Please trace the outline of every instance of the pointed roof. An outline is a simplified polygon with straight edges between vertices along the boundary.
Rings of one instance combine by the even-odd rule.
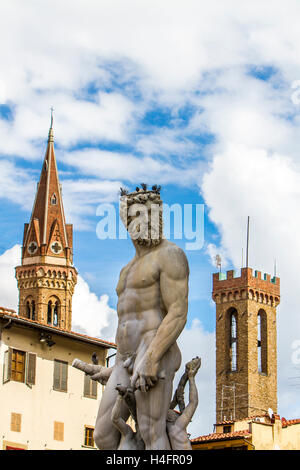
[[[60,246],[60,251],[51,249],[51,255],[65,256],[64,252],[64,248],[70,248],[73,240],[68,240],[68,232],[65,220],[61,190],[61,186],[59,182],[56,160],[54,149],[53,122],[53,117],[51,113],[51,123],[48,136],[47,148],[38,185],[30,221],[28,228],[25,231],[23,245],[25,249],[32,242],[36,242],[39,249],[42,246],[46,247],[47,253],[56,240]],[[30,256],[30,250],[23,250],[24,256]]]

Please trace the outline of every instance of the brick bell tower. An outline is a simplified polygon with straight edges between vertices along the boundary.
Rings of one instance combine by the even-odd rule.
[[[72,297],[77,279],[77,272],[72,263],[73,233],[73,228],[71,224],[66,224],[63,207],[61,188],[59,181],[54,150],[53,125],[53,119],[51,115],[51,122],[46,153],[38,185],[30,222],[25,224],[24,229],[21,266],[16,267],[16,276],[19,292],[19,315],[39,322],[46,325],[55,326],[62,329],[71,330],[72,314]]]
[[[252,416],[264,414],[270,408],[277,414],[277,351],[276,308],[280,301],[280,279],[266,274],[262,277],[261,272],[257,271],[253,274],[251,268],[241,268],[241,277],[236,277],[233,270],[227,271],[226,275],[222,273],[213,274],[213,290],[212,297],[216,304],[216,422],[227,420],[236,420]]]

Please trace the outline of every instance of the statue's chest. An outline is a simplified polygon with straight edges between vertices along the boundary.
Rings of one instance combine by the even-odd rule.
[[[145,288],[150,286],[154,284],[159,278],[159,269],[157,265],[153,259],[149,257],[145,257],[140,260],[136,261],[122,271],[117,288],[117,294],[119,295],[126,289],[136,289]]]

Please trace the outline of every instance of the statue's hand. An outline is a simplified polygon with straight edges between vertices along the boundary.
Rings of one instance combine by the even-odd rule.
[[[143,393],[147,391],[155,385],[158,379],[158,364],[154,362],[148,354],[146,354],[143,359],[139,362],[133,375],[131,379],[131,387],[134,389],[140,389]]]
[[[100,382],[102,385],[106,385],[107,382],[109,378],[109,376],[105,367],[103,367],[102,370],[101,370],[95,374],[90,376],[90,377],[92,380]]]
[[[194,377],[197,373],[201,365],[201,358],[197,357],[192,359],[191,361],[186,364],[186,371],[188,375],[188,377]]]

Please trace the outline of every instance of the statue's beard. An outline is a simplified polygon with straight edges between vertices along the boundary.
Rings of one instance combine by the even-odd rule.
[[[138,232],[135,232],[132,234],[129,233],[133,241],[137,243],[140,246],[149,247],[153,247],[158,246],[161,242],[163,237],[162,236],[162,224],[160,220],[159,227],[155,229],[153,229],[149,223],[148,229],[148,233],[144,233],[142,236],[138,236]]]
[[[147,238],[149,239],[141,238],[137,238],[135,241],[139,246],[150,247],[148,248],[157,246],[161,243],[162,239],[162,238],[157,239]]]

